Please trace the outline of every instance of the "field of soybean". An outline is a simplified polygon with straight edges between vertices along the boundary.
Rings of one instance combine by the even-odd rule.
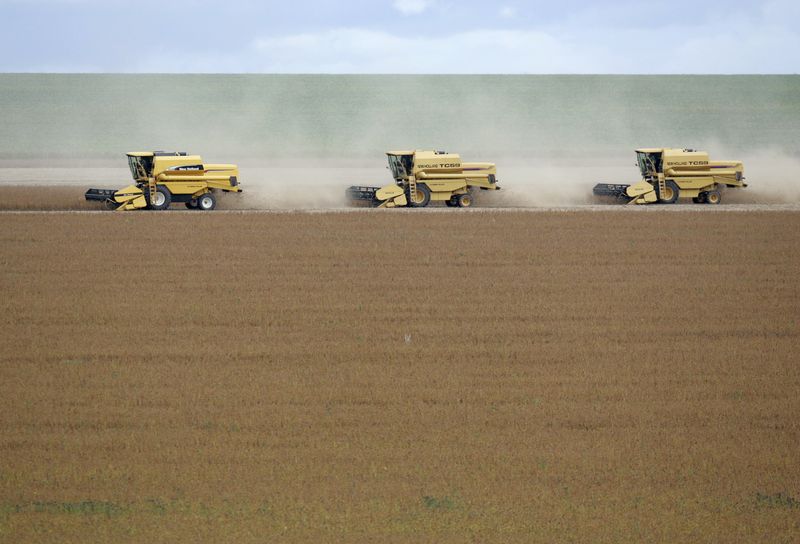
[[[442,213],[0,213],[0,542],[321,542],[793,542],[800,536],[800,422],[800,214],[795,212],[635,213],[613,207],[605,211]]]

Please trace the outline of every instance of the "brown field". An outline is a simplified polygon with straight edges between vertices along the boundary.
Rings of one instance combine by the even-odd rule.
[[[0,186],[0,210],[104,210],[102,203],[94,202],[87,202],[84,197],[87,187],[67,185],[63,186],[15,185]]]
[[[137,213],[0,215],[0,542],[796,542],[800,539],[800,213],[631,213],[615,212],[532,213],[184,214]]]

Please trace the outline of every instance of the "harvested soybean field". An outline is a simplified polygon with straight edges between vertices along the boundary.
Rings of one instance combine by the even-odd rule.
[[[796,542],[800,536],[800,368],[800,214],[795,212],[631,213],[627,208],[606,211],[442,213],[378,211],[362,213],[0,213],[0,309],[0,540],[7,542],[211,541],[486,542]]]

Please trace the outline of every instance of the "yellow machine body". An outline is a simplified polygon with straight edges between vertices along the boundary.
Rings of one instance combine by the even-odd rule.
[[[452,207],[470,207],[474,202],[474,191],[478,189],[487,190],[498,190],[495,164],[484,162],[465,163],[458,154],[439,151],[405,150],[387,152],[388,163],[395,183],[382,187],[349,187],[347,194],[351,203],[371,205],[388,208],[405,206],[420,207],[426,206],[432,201],[441,201]]]
[[[191,155],[181,152],[131,152],[127,154],[130,171],[135,183],[116,191],[103,189],[90,189],[85,195],[87,200],[103,200],[111,207],[119,211],[147,208],[160,210],[167,209],[172,202],[184,202],[188,208],[205,210],[212,209],[216,206],[215,192],[242,192],[238,179],[238,167],[233,164],[206,164],[199,155]]]
[[[711,161],[707,152],[688,149],[662,148],[644,148],[636,150],[637,161],[642,177],[642,181],[629,185],[597,184],[594,189],[594,194],[629,199],[630,203],[639,204],[662,203],[675,203],[680,198],[690,198],[696,203],[720,204],[722,191],[726,188],[746,188],[743,163],[739,161]]]

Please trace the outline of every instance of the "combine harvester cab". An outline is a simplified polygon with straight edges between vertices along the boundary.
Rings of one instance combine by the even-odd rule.
[[[721,200],[721,189],[728,187],[747,187],[743,173],[743,163],[739,161],[710,161],[707,153],[689,149],[649,148],[636,150],[638,164],[642,177],[641,181],[632,185],[616,184],[597,184],[593,190],[594,195],[614,197],[637,204],[661,203],[672,204],[682,197],[691,198],[694,203],[720,204]]]
[[[353,186],[347,189],[346,196],[349,203],[354,206],[387,207],[425,207],[432,201],[442,201],[449,207],[471,207],[474,203],[474,191],[478,189],[485,190],[498,190],[495,163],[462,163],[459,155],[440,151],[418,151],[391,151],[387,153],[389,168],[395,181],[393,184],[381,187]]]
[[[103,202],[112,209],[122,211],[146,208],[156,210],[167,210],[172,202],[183,202],[188,209],[213,210],[216,206],[215,191],[230,192],[242,192],[238,182],[238,166],[231,164],[204,164],[200,155],[189,155],[184,152],[132,152],[127,154],[131,174],[135,183],[119,190],[107,189],[89,189],[85,194],[86,200]]]

